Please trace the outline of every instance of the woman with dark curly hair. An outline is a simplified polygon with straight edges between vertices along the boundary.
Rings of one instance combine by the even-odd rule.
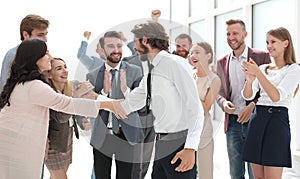
[[[7,81],[1,94],[0,103],[1,110],[0,115],[0,178],[32,178],[30,179],[40,178],[41,174],[46,145],[49,120],[49,108],[54,110],[72,114],[76,114],[84,116],[95,117],[97,116],[99,109],[108,109],[116,113],[115,105],[119,102],[113,101],[101,101],[69,97],[56,92],[46,83],[42,72],[51,69],[51,63],[52,58],[47,49],[47,45],[44,41],[37,39],[30,39],[22,42],[18,48],[14,61],[11,67],[11,74]],[[127,117],[120,110],[118,116]]]

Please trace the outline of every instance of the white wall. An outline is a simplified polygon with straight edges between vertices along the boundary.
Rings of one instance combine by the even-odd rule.
[[[24,1],[16,0],[11,0],[9,1],[2,1],[0,4],[0,20],[1,24],[0,32],[1,36],[0,47],[0,67],[6,51],[20,43],[19,26],[20,22],[26,15],[31,13],[38,14],[50,21],[48,40],[49,49],[52,56],[60,57],[66,60],[70,72],[69,76],[71,80],[77,72],[78,61],[76,57],[77,51],[83,38],[83,33],[86,29],[92,32],[91,41],[96,40],[96,37],[115,26],[117,28],[112,30],[123,31],[130,41],[132,38],[130,31],[133,27],[133,25],[129,23],[128,26],[124,25],[125,22],[129,22],[139,19],[150,19],[151,11],[154,9],[161,9],[162,13],[161,18],[169,18],[169,1],[149,0],[103,0],[68,1],[60,0],[28,0]],[[95,46],[91,48],[90,52],[94,50]],[[85,79],[83,75],[81,79]],[[120,24],[124,24],[119,27]]]

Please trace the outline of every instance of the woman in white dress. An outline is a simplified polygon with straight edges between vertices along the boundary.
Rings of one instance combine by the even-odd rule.
[[[197,85],[199,97],[203,107],[205,116],[203,128],[200,139],[200,142],[197,153],[197,161],[198,175],[199,179],[213,179],[213,153],[214,149],[213,134],[213,128],[211,120],[211,117],[209,112],[217,96],[220,89],[221,83],[219,77],[215,74],[209,69],[209,64],[211,64],[213,60],[213,52],[210,44],[206,42],[201,42],[196,44],[191,48],[191,52],[189,57],[189,61],[196,69],[194,76]]]
[[[101,101],[77,98],[73,98],[57,93],[46,83],[42,72],[51,69],[51,57],[47,49],[47,45],[44,41],[37,39],[30,39],[22,42],[18,48],[14,61],[11,67],[11,73],[5,85],[0,98],[0,108],[2,108],[0,114],[0,178],[7,179],[17,179],[21,178],[32,179],[37,179],[41,177],[42,166],[44,158],[46,145],[49,120],[49,108],[67,113],[93,117],[97,116],[99,109],[107,109],[113,111],[119,117],[126,118],[122,110],[116,110],[115,106],[120,104],[116,101]]]

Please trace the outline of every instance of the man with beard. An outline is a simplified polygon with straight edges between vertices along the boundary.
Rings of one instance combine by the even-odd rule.
[[[163,26],[156,22],[150,21],[146,23],[136,25],[132,31],[134,35],[135,50],[141,55],[141,60],[148,60],[150,65],[149,75],[145,75],[139,86],[126,96],[125,100],[122,105],[127,113],[140,109],[146,104],[147,112],[153,115],[156,140],[155,147],[155,159],[153,164],[152,177],[154,179],[166,178],[169,179],[177,179],[181,178],[188,179],[196,179],[196,168],[195,159],[202,129],[204,116],[202,106],[198,97],[197,90],[190,68],[182,57],[168,53],[169,43],[169,38]],[[145,55],[147,58],[143,58]]]
[[[181,34],[179,35],[175,38],[175,40],[176,50],[172,53],[180,56],[186,59],[188,58],[188,55],[190,50],[192,46],[192,41],[191,37],[187,34]]]
[[[137,112],[131,112],[126,120],[117,120],[113,114],[100,109],[98,116],[95,121],[94,128],[91,138],[91,145],[93,146],[94,162],[94,169],[96,178],[104,178],[106,179],[111,178],[111,168],[113,155],[115,156],[116,170],[116,179],[125,178],[131,179],[132,175],[132,168],[133,164],[134,148],[133,144],[140,142],[144,137],[140,122],[141,122]],[[100,42],[101,48],[103,48],[106,59],[103,65],[87,74],[87,78],[95,87],[95,92],[99,94],[105,95],[113,99],[124,99],[124,95],[128,93],[133,89],[138,86],[142,76],[142,72],[140,68],[134,65],[129,64],[126,62],[121,61],[122,55],[122,43],[120,34],[115,31],[109,31],[104,34],[104,40]]]
[[[247,134],[247,127],[250,116],[255,106],[258,96],[252,101],[245,101],[241,94],[245,81],[245,76],[241,66],[243,61],[247,61],[251,58],[259,65],[267,63],[270,63],[270,58],[268,53],[262,51],[247,47],[245,43],[245,39],[247,35],[245,24],[242,20],[236,19],[231,19],[226,21],[227,29],[226,36],[227,34],[227,42],[233,51],[217,61],[217,73],[221,80],[221,89],[217,98],[218,105],[220,106],[225,113],[225,124],[224,124],[226,136],[228,157],[229,157],[230,173],[232,179],[237,179],[244,178],[245,172],[245,163],[242,159],[242,154],[243,148]],[[248,163],[248,169],[249,179],[253,178],[252,170]]]

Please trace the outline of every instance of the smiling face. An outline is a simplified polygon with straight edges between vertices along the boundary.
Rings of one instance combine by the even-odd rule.
[[[190,43],[188,38],[178,38],[178,40],[177,38],[175,42],[176,44],[176,54],[184,58],[188,58],[187,57],[189,53],[190,47],[191,49],[192,44]]]
[[[283,58],[285,50],[288,45],[288,40],[285,40],[283,41],[269,34],[267,34],[266,37],[267,49],[269,52],[270,56],[276,59],[279,58]]]
[[[211,54],[206,52],[204,48],[196,44],[197,45],[194,45],[191,49],[190,56],[189,60],[190,64],[196,67],[201,65],[206,66],[208,66],[210,58],[211,58]]]
[[[227,26],[227,34],[226,32],[227,38],[227,42],[229,46],[230,46],[233,51],[238,50],[242,50],[245,45],[245,40],[244,42],[246,35],[247,37],[247,33],[239,23],[235,23]]]
[[[107,64],[111,66],[111,67],[115,67],[118,64],[122,57],[122,43],[121,39],[113,37],[105,37],[104,40],[104,52],[106,56],[107,62]]]
[[[54,58],[52,61],[52,68],[48,73],[48,78],[52,80],[53,82],[54,83],[59,84],[59,83],[63,84],[67,82],[68,76],[68,72],[67,67],[64,61],[57,58]]]
[[[52,58],[48,51],[47,50],[46,54],[37,61],[36,64],[38,67],[40,72],[47,71],[51,69],[51,62]]]

